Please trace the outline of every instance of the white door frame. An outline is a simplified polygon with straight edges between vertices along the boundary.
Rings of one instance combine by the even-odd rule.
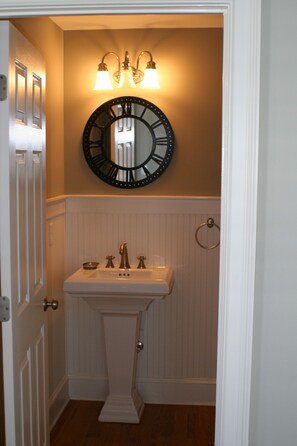
[[[14,17],[85,14],[177,14],[224,13],[223,112],[222,176],[220,275],[218,354],[217,375],[216,446],[248,446],[252,350],[256,232],[259,111],[260,47],[260,30],[261,0],[227,0],[223,1],[207,0],[203,1],[195,0],[118,0],[114,2],[107,0],[96,0],[84,2],[80,0],[56,0],[52,1],[38,0],[0,0],[0,17],[5,18]]]

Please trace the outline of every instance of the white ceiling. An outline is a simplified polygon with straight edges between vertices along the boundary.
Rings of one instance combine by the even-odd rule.
[[[60,16],[50,17],[62,30],[67,31],[77,30],[116,29],[160,28],[214,28],[223,27],[223,16],[218,14],[192,14],[184,15],[180,14],[164,15],[160,14],[156,15],[145,14],[147,15],[104,15],[74,16]]]

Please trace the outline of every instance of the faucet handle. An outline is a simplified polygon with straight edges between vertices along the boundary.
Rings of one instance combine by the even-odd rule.
[[[115,257],[111,255],[108,255],[106,258],[108,261],[106,265],[106,268],[114,268],[113,260]]]
[[[137,267],[139,269],[146,269],[146,267],[144,263],[144,260],[146,260],[146,257],[144,256],[140,256],[136,258],[139,260],[139,263]]]

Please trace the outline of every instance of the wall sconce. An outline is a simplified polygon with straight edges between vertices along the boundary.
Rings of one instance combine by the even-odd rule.
[[[136,68],[130,64],[128,51],[126,51],[124,60],[121,65],[118,55],[113,52],[109,52],[104,55],[98,66],[98,68],[94,90],[111,90],[113,89],[107,65],[104,61],[107,56],[112,55],[117,58],[118,66],[118,70],[113,74],[113,78],[118,84],[118,88],[126,87],[135,88],[137,83],[141,83],[140,88],[158,89],[160,88],[157,74],[156,65],[152,58],[152,54],[148,51],[142,51],[137,58]],[[147,63],[146,68],[144,72],[139,69],[140,59],[145,54],[149,55],[150,59]]]

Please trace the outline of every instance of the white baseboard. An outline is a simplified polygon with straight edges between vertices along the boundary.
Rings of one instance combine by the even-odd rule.
[[[206,405],[215,405],[215,399],[216,383],[214,379],[203,380],[193,379],[180,379],[166,380],[163,379],[159,380],[145,380],[137,381],[137,387],[145,403],[166,404]],[[69,376],[69,395],[70,399],[87,400],[105,400],[108,390],[107,378],[81,377]]]
[[[50,431],[53,428],[60,416],[67,404],[69,400],[68,383],[68,377],[64,376],[55,390],[52,394],[49,399],[49,417]]]
[[[203,405],[215,405],[216,389],[216,383],[214,379],[200,380],[202,379],[161,379],[159,380],[146,380],[137,382],[137,386],[140,393],[145,402],[150,403],[172,404]]]

